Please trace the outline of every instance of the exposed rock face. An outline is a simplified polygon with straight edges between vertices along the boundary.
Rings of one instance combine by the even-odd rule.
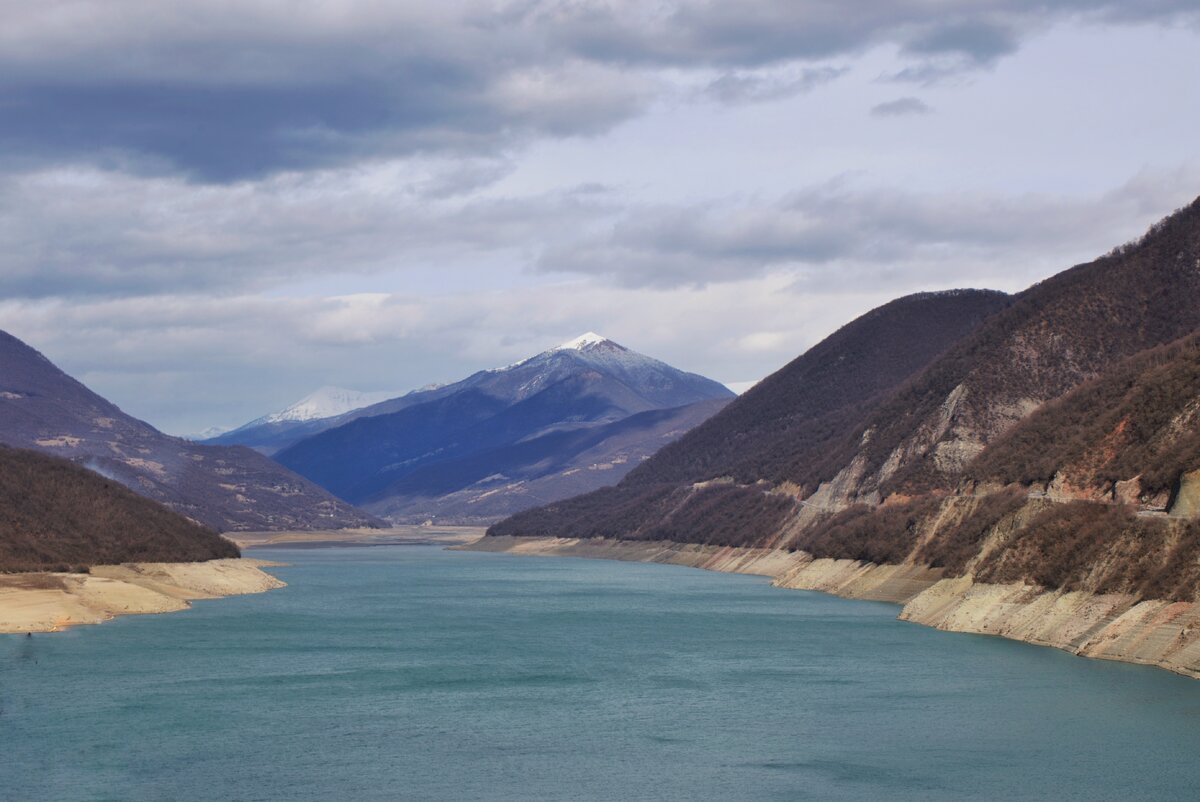
[[[1200,605],[1191,602],[1141,601],[1128,595],[1054,591],[1022,584],[1002,585],[978,584],[966,577],[941,581],[912,598],[901,611],[900,618],[945,630],[993,635],[1059,648],[1083,656],[1152,665],[1194,677],[1200,677]]]
[[[1200,518],[1200,470],[1186,472],[1181,475],[1179,488],[1169,510],[1170,516],[1191,519]]]

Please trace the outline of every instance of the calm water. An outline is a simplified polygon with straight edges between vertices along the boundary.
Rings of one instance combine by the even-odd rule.
[[[963,799],[1192,799],[1200,779],[1200,683],[1156,670],[1075,658],[1060,652],[995,639],[944,633],[895,621],[896,607],[771,588],[764,580],[664,566],[445,552],[428,546],[256,552],[293,563],[277,571],[291,586],[268,594],[200,603],[186,613],[125,618],[52,636],[0,638],[0,798],[15,800],[501,800]]]

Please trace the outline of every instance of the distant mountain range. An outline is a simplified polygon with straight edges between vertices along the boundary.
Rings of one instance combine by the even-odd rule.
[[[515,364],[480,372],[452,384],[425,389],[323,418],[313,416],[336,405],[307,404],[304,414],[267,416],[209,442],[245,444],[269,452],[281,463],[349,501],[397,522],[442,521],[485,522],[524,508],[616,482],[645,458],[719,410],[735,394],[723,385],[637,353],[592,332]],[[345,405],[360,400],[347,394]]]
[[[324,386],[297,402],[281,410],[261,417],[229,431],[210,431],[195,439],[213,445],[245,445],[269,456],[303,438],[332,427],[337,419],[353,411],[385,401],[398,395],[397,393],[381,392],[368,393],[331,386]]]
[[[128,415],[57,368],[41,354],[11,335],[0,331],[0,443],[44,452],[71,460],[218,531],[329,528],[377,525],[379,521],[249,448],[204,446],[169,436]]]

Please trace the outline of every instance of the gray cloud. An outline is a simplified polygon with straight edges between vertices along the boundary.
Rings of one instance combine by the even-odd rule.
[[[706,95],[723,103],[737,104],[776,101],[805,93],[830,82],[845,74],[849,68],[841,67],[820,67],[801,70],[798,74],[773,75],[738,72],[727,72],[709,84],[704,91]]]
[[[934,110],[919,98],[908,96],[885,102],[873,106],[870,111],[872,116],[881,117],[894,117],[930,114]]]
[[[237,424],[296,399],[324,382],[374,391],[460,378],[476,369],[506,364],[591,328],[680,366],[723,379],[753,379],[767,373],[855,315],[907,291],[987,285],[1012,291],[1132,237],[1164,211],[1191,199],[1200,172],[1143,173],[1113,190],[1093,197],[907,192],[844,181],[812,188],[770,201],[723,201],[677,206],[619,206],[611,189],[596,186],[505,202],[471,196],[421,218],[425,196],[385,195],[370,201],[364,187],[316,186],[296,178],[276,179],[276,195],[260,187],[191,187],[177,180],[76,174],[43,179],[41,202],[14,226],[57,215],[60,233],[84,224],[91,239],[73,245],[76,257],[57,263],[59,294],[34,298],[15,297],[10,263],[0,273],[0,327],[21,336],[131,412],[176,432],[198,431],[214,423]],[[500,253],[560,274],[554,280],[501,291],[471,286],[452,293],[389,292],[275,295],[255,290],[328,271],[370,272],[389,255],[404,262],[426,257],[443,273],[457,237],[471,261]],[[151,224],[116,232],[145,283],[122,296],[120,276],[88,265],[86,251],[115,247],[102,236],[114,221],[173,207],[170,228]],[[89,193],[57,209],[49,201],[66,181],[92,186]],[[81,212],[106,197],[120,210],[125,201],[143,205],[81,221]],[[49,251],[64,246],[55,236],[37,236]],[[269,221],[246,222],[256,211]],[[388,185],[373,174],[367,185]]]
[[[1005,25],[978,20],[966,20],[932,28],[915,37],[904,46],[908,52],[923,55],[933,55],[952,54],[966,57],[980,64],[989,64],[1004,56],[1015,52],[1018,46],[1018,35],[1016,31]]]
[[[23,175],[0,183],[0,296],[17,297],[150,295],[197,291],[224,293],[258,290],[329,275],[362,276],[439,264],[444,271],[520,258],[514,254],[572,231],[582,231],[611,212],[608,194],[590,185],[519,197],[483,197],[476,192],[504,174],[508,167],[502,162],[458,162],[451,160],[420,167],[408,162],[367,171],[353,170],[283,175],[259,182],[197,187],[171,176],[149,177],[91,170],[56,170]]]
[[[735,4],[713,0],[679,0],[650,4],[635,0],[525,0],[497,5],[483,0],[460,0],[437,4],[389,4],[352,0],[298,6],[257,0],[224,4],[186,0],[165,5],[154,0],[84,0],[70,4],[9,3],[0,40],[0,150],[9,169],[76,161],[144,172],[179,171],[203,181],[232,181],[290,170],[323,169],[365,160],[434,152],[494,154],[538,138],[596,134],[642,113],[660,88],[658,69],[721,70],[710,91],[720,99],[737,102],[777,98],[803,91],[830,76],[818,69],[788,80],[770,72],[771,68],[848,56],[880,44],[893,44],[915,62],[895,77],[927,83],[963,69],[988,66],[1017,48],[1023,36],[1074,14],[1113,24],[1197,18],[1193,1],[1073,0],[1051,4],[1030,0],[952,0],[932,6],[922,0],[874,0],[856,5],[853,15],[835,0],[749,0]]]
[[[837,277],[869,282],[899,272],[909,280],[915,277],[970,275],[963,265],[978,265],[986,276],[989,268],[1032,264],[1061,269],[1076,260],[1094,257],[1137,234],[1160,213],[1193,200],[1200,178],[1193,169],[1167,173],[1145,174],[1096,199],[1045,195],[999,196],[975,193],[921,194],[838,181],[792,194],[773,203],[707,203],[690,206],[638,209],[624,216],[602,235],[547,248],[538,262],[539,270],[608,276],[631,286],[701,286],[710,282],[738,281],[779,269],[794,271],[811,291],[822,291]]]
[[[263,182],[195,187],[178,178],[91,171],[51,171],[0,184],[0,295],[15,298],[154,296],[201,292],[222,295],[264,291],[333,278],[333,292],[353,279],[428,274],[442,287],[471,286],[495,271],[515,275],[527,267],[536,272],[600,277],[631,287],[684,287],[735,281],[782,269],[816,277],[821,269],[878,271],[884,266],[941,270],[964,260],[993,264],[1038,258],[1061,267],[1067,258],[1092,256],[1136,234],[1155,215],[1189,200],[1200,180],[1195,171],[1150,173],[1099,198],[973,193],[914,193],[845,179],[815,186],[774,199],[719,200],[671,205],[636,203],[611,188],[590,184],[515,197],[477,193],[509,168],[504,163],[460,163],[450,160],[416,169],[409,163],[371,171],[341,171],[277,177]]]

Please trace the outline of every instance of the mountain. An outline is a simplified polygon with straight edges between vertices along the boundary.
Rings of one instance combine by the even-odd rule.
[[[232,430],[228,427],[224,426],[211,426],[199,432],[190,433],[182,436],[182,438],[193,442],[202,442],[214,439]]]
[[[725,409],[637,468],[615,487],[529,511],[492,528],[496,533],[565,536],[609,535],[660,537],[663,511],[690,497],[694,485],[721,479],[752,487],[742,495],[753,501],[763,494],[752,486],[762,481],[800,493],[798,486],[815,466],[824,466],[825,455],[836,450],[842,439],[899,389],[955,343],[1012,302],[1003,292],[971,291],[920,294],[896,300],[849,323],[729,404]],[[703,525],[691,537],[709,537]]]
[[[421,520],[453,514],[453,520],[483,521],[566,493],[613,483],[645,457],[715,411],[734,394],[722,385],[637,353],[592,332],[508,367],[476,373],[457,383],[418,392],[355,411],[337,419],[337,425],[276,453],[278,461],[344,498],[397,520]],[[661,412],[617,426],[630,417]]]
[[[127,562],[188,562],[239,556],[237,547],[216,533],[67,460],[28,451],[0,446],[0,561],[0,572],[57,570],[66,572],[99,564],[117,564]]]
[[[378,520],[357,510],[308,481],[248,448],[203,446],[169,436],[128,415],[57,368],[41,354],[11,335],[0,331],[0,443],[65,457],[217,531],[347,527],[378,524]]]
[[[637,413],[615,422],[591,427],[557,431],[421,467],[389,485],[365,503],[378,515],[398,520],[421,521],[436,518],[461,521],[495,520],[526,508],[586,492],[602,484],[614,482],[658,450],[713,415],[727,403],[727,399],[713,399],[681,407]]]
[[[306,437],[336,425],[335,420],[348,413],[389,399],[396,394],[385,392],[366,393],[332,386],[324,386],[297,402],[281,410],[261,417],[229,431],[218,431],[197,439],[212,445],[243,445],[251,447],[268,456]]]
[[[778,548],[815,557],[894,566],[993,585],[1123,595],[1128,610],[1142,599],[1196,600],[1200,579],[1200,342],[1200,200],[1152,227],[1142,239],[995,303],[986,316],[976,293],[902,299],[850,324],[632,472],[618,486],[524,512],[491,528],[492,536],[600,537]],[[942,611],[967,602],[969,584],[943,589]],[[914,309],[939,300],[947,316],[939,319]],[[978,304],[960,319],[951,313],[970,298]],[[929,347],[938,329],[945,331],[940,347]]]
[[[367,393],[330,386],[324,386],[300,401],[280,411],[261,418],[261,422],[306,421],[329,418],[385,400],[395,394],[385,393]]]

